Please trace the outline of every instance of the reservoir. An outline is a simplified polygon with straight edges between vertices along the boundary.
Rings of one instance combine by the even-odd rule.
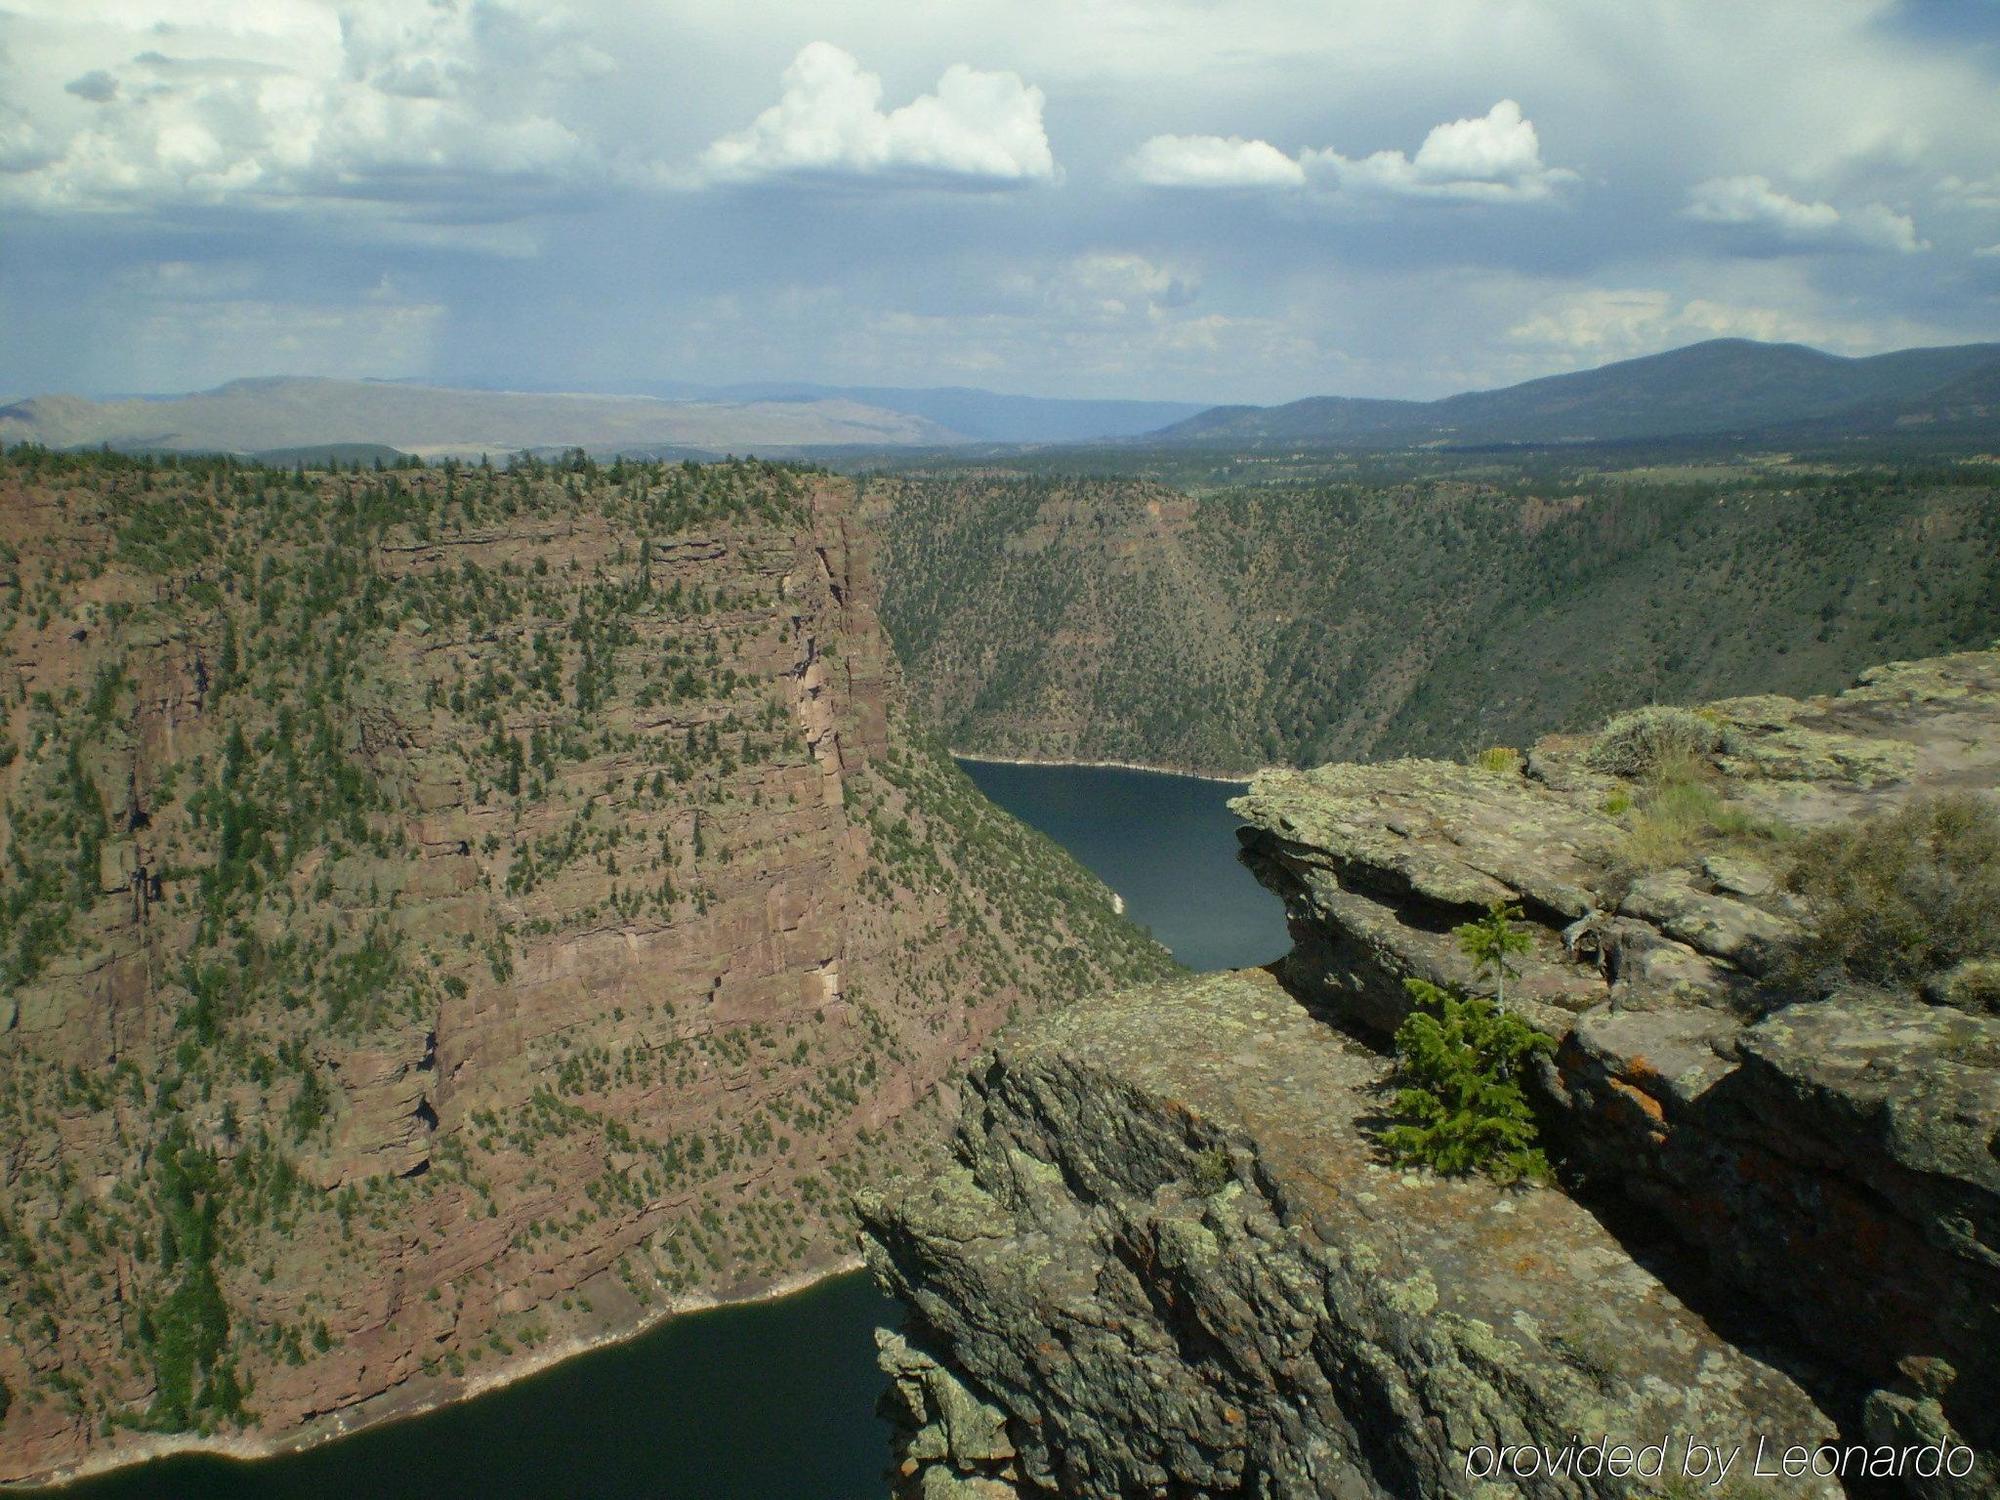
[[[1236,818],[1225,805],[1244,785],[1126,768],[1024,765],[966,760],[960,765],[990,800],[1053,838],[1123,898],[1127,916],[1147,929],[1187,967],[1198,971],[1264,964],[1283,955],[1289,946],[1281,904],[1237,860]]]
[[[888,1428],[873,1412],[884,1381],[874,1365],[874,1328],[899,1324],[899,1310],[856,1272],[782,1299],[679,1316],[627,1342],[573,1358],[497,1391],[284,1457],[246,1463],[194,1455],[168,1458],[56,1491],[71,1500],[565,1500],[881,1500],[887,1491]],[[1119,769],[964,762],[964,769],[989,798],[1058,841],[1124,898],[1127,913],[1193,968],[1237,967],[1270,961],[1288,946],[1280,906],[1236,861],[1235,821],[1224,806],[1239,786],[1166,774]]]
[[[627,1342],[583,1354],[495,1391],[283,1457],[243,1462],[193,1455],[168,1458],[42,1494],[67,1500],[640,1500],[883,1500],[889,1429],[872,1412],[884,1381],[874,1363],[874,1327],[901,1321],[898,1310],[862,1272],[831,1278],[789,1298],[680,1315]]]

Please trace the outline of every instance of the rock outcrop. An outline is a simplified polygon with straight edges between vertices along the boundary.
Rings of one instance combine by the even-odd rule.
[[[865,1203],[869,1262],[913,1316],[891,1359],[905,1494],[1123,1495],[1393,1496],[1482,1493],[1481,1454],[1512,1443],[1555,1457],[1573,1442],[1668,1442],[1668,1478],[1687,1480],[1687,1444],[1835,1445],[1845,1478],[1765,1473],[1743,1493],[1870,1492],[1861,1453],[1903,1455],[1885,1494],[1992,1495],[2000,1387],[2000,1015],[1849,984],[1815,999],[1773,985],[1809,915],[1783,886],[1788,830],[1842,824],[1930,792],[2000,786],[2000,652],[1883,667],[1837,698],[1728,700],[1702,712],[1716,733],[1705,831],[1677,845],[1649,845],[1625,783],[1590,768],[1586,739],[1548,738],[1504,770],[1419,761],[1262,774],[1238,802],[1246,863],[1284,900],[1295,946],[1279,966],[1098,998],[1002,1035],[961,1118],[952,1170]],[[1406,977],[1470,988],[1478,979],[1450,931],[1499,900],[1522,908],[1534,941],[1506,1003],[1558,1042],[1538,1089],[1565,1186],[1511,1190],[1392,1169],[1373,1145],[1389,1036],[1410,1008]],[[1547,1469],[1497,1476],[1531,1495],[1629,1494],[1647,1485]],[[1927,1443],[1973,1473],[1927,1477],[1910,1465]]]
[[[1052,846],[989,806],[904,717],[849,480],[762,465],[306,474],[18,454],[0,465],[0,882],[0,1392],[0,1481],[45,1476],[212,1434],[243,1449],[301,1440],[446,1398],[562,1349],[632,1330],[671,1307],[813,1276],[852,1255],[847,1191],[925,1153],[955,1070],[1003,1020],[1168,961],[1111,910],[1112,896]]]
[[[967,1422],[943,1378],[918,1376],[937,1414],[905,1452],[909,1494],[935,1494],[932,1470],[1019,1480],[1029,1492],[1085,1497],[1169,1494],[1400,1496],[1469,1492],[1484,1448],[1668,1442],[1678,1467],[1689,1440],[1733,1449],[1774,1428],[1807,1443],[1832,1439],[1834,1427],[1792,1377],[1722,1339],[1568,1196],[1411,1175],[1380,1163],[1357,1122],[1379,1106],[1385,1060],[1316,1020],[1270,976],[1253,971],[1140,990],[1075,1005],[1001,1041],[957,1140],[960,1161],[895,1202],[870,1204],[870,1262],[1002,1424]],[[1621,1485],[1580,1480],[1549,1493],[1619,1494]],[[955,1440],[969,1426],[1008,1439]]]

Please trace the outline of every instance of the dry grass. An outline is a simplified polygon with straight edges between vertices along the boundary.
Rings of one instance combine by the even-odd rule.
[[[1480,751],[1469,760],[1471,767],[1502,775],[1513,775],[1519,773],[1523,764],[1523,758],[1519,750],[1510,747],[1494,746]]]
[[[1812,935],[1790,965],[1795,980],[1822,985],[1843,973],[1890,988],[1913,989],[1961,972],[1969,978],[2000,954],[2000,809],[1976,795],[1960,794],[1917,799],[1900,809],[1849,827],[1818,832],[1804,841],[1784,884],[1804,900],[1811,915]],[[1967,984],[1966,1001],[1985,1007],[1983,985]]]
[[[1659,760],[1636,793],[1607,799],[1604,811],[1625,820],[1625,829],[1613,853],[1613,870],[1629,879],[1688,863],[1698,854],[1729,844],[1771,844],[1782,837],[1781,829],[1729,802],[1706,757],[1672,752]]]

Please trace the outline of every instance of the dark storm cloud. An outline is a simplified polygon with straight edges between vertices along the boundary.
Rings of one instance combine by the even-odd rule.
[[[77,97],[97,103],[106,103],[117,97],[119,86],[117,80],[104,70],[99,69],[84,74],[64,84],[64,91]]]

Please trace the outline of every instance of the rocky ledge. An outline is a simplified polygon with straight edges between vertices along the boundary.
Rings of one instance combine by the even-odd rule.
[[[943,1452],[912,1444],[905,1466],[919,1495],[940,1490],[922,1471],[940,1462],[1067,1497],[1210,1493],[1388,1496],[1457,1492],[1477,1445],[1559,1447],[1583,1434],[1638,1446],[1667,1437],[1737,1447],[1772,1425],[1802,1441],[1832,1437],[1833,1426],[1790,1375],[1724,1341],[1567,1196],[1408,1174],[1380,1163],[1357,1122],[1378,1105],[1385,1060],[1310,1016],[1270,975],[1255,970],[1123,993],[1079,1005],[1012,1037],[997,1050],[957,1139],[959,1164],[869,1215],[875,1272],[915,1310],[957,1378],[924,1367],[921,1346],[891,1344],[907,1417],[942,1417]],[[1006,1419],[966,1420],[988,1407]]]
[[[1627,783],[1592,768],[1588,738],[1554,738],[1480,768],[1421,761],[1264,774],[1238,802],[1246,863],[1285,901],[1294,947],[1282,964],[1094,999],[1004,1036],[975,1082],[946,1171],[863,1204],[869,1263],[912,1315],[883,1346],[905,1495],[1614,1495],[1658,1487],[1564,1455],[1596,1442],[1665,1445],[1660,1483],[1713,1494],[1690,1444],[1741,1452],[1734,1493],[1992,1494],[2000,1426],[2000,1018],[1966,995],[1846,988],[1806,1001],[1771,981],[1808,915],[1782,882],[1794,833],[1894,808],[1919,793],[2000,784],[2000,653],[1975,653],[1880,669],[1837,698],[1733,700],[1702,710],[1715,742],[1702,773],[1724,829],[1639,859]],[[1472,985],[1450,930],[1497,900],[1520,905],[1537,942],[1507,1003],[1559,1042],[1538,1089],[1564,1186],[1513,1190],[1392,1168],[1370,1131],[1409,977]],[[1845,1480],[1783,1473],[1782,1449],[1826,1443],[1848,1463]],[[1534,1449],[1539,1473],[1485,1473],[1506,1445]],[[1899,1454],[1900,1475],[1871,1490],[1856,1455]],[[1913,1455],[1928,1444],[1972,1473],[1927,1477]]]

